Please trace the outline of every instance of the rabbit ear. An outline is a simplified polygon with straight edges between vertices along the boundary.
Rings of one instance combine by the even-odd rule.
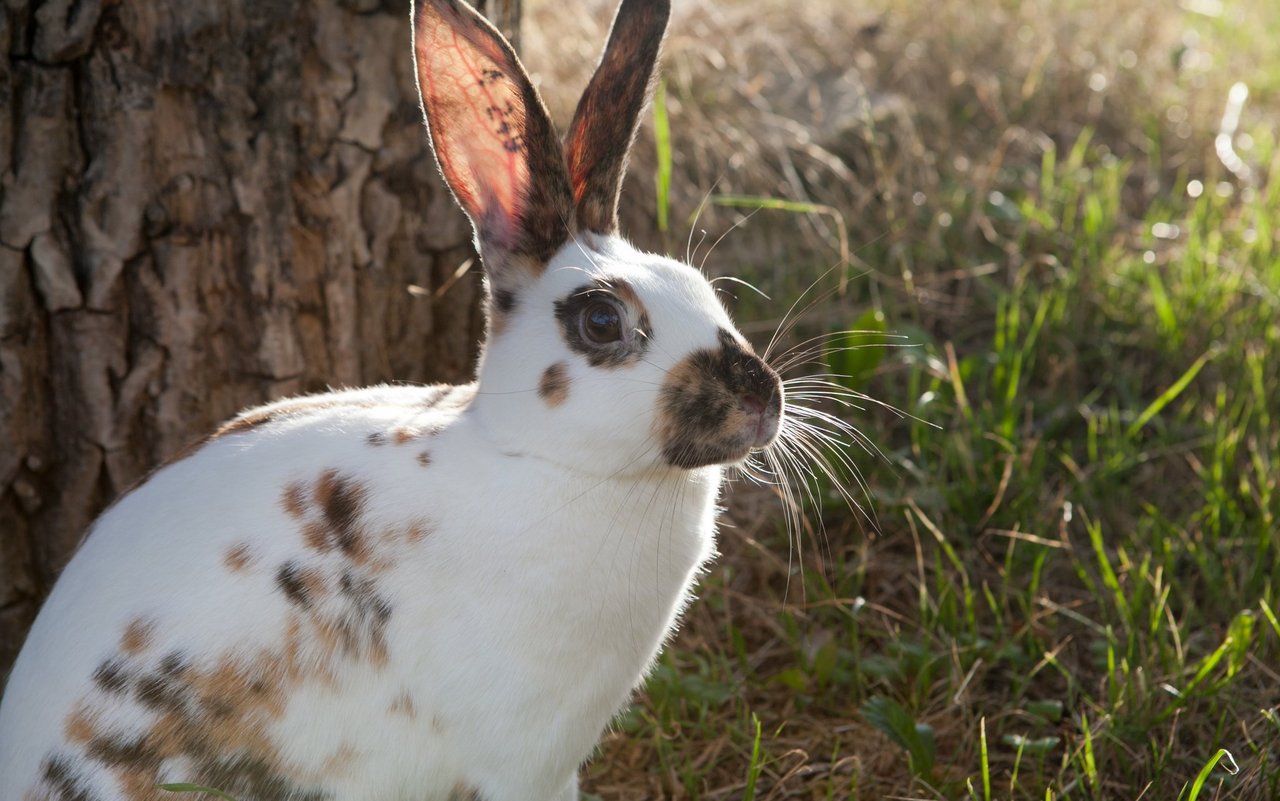
[[[429,132],[438,164],[451,190],[475,226],[496,299],[525,282],[519,272],[540,273],[547,259],[567,240],[572,217],[572,199],[558,139],[546,109],[510,45],[491,24],[461,0],[416,0],[414,11],[414,46],[417,79]]]
[[[623,0],[614,20],[607,46],[597,69],[577,107],[565,144],[565,156],[571,181],[578,223],[584,228],[599,233],[614,233],[617,228],[617,211],[620,188],[641,112],[650,93],[656,64],[670,13],[670,0]]]

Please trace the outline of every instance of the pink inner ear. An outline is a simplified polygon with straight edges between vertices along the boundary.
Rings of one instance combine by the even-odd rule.
[[[460,203],[491,239],[512,239],[516,234],[530,178],[525,152],[525,102],[518,84],[507,70],[505,54],[464,18],[455,26],[450,26],[437,16],[418,29],[415,44],[419,73],[436,152],[442,168]]]

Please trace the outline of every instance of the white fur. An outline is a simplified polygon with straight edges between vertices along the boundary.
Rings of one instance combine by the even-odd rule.
[[[610,719],[624,705],[668,637],[700,571],[711,556],[720,467],[678,470],[663,466],[652,437],[657,392],[667,369],[695,349],[715,347],[717,329],[734,329],[706,281],[688,266],[637,252],[616,238],[591,239],[566,244],[539,279],[524,290],[506,330],[487,344],[474,401],[466,411],[416,408],[430,388],[384,386],[333,394],[334,406],[289,414],[255,429],[223,436],[159,472],[103,515],[56,585],[17,661],[0,709],[0,800],[18,801],[36,784],[46,756],[84,751],[68,742],[67,722],[77,704],[95,704],[104,697],[91,678],[102,661],[119,654],[122,632],[137,618],[154,622],[150,644],[129,664],[152,669],[169,653],[180,652],[200,669],[233,655],[248,662],[279,647],[298,611],[276,584],[277,567],[294,559],[339,575],[344,555],[311,553],[281,499],[286,486],[335,468],[368,488],[361,525],[377,539],[377,591],[389,604],[386,663],[304,654],[307,664],[324,664],[327,674],[294,682],[282,711],[264,717],[264,727],[293,775],[308,775],[336,801],[443,801],[458,787],[474,788],[485,801],[529,801],[576,798],[576,773]],[[642,362],[622,369],[593,369],[561,341],[551,304],[590,275],[626,278],[648,308],[655,336]],[[137,732],[156,720],[157,712],[129,702],[96,719],[98,731]],[[569,365],[568,399],[557,407],[543,403],[536,390],[541,372],[557,361]],[[82,759],[85,783],[100,801],[130,799],[107,768]],[[443,428],[405,443],[369,444],[368,435],[435,423]],[[228,550],[250,544],[250,566],[236,572],[223,563]],[[167,761],[162,778],[186,782],[188,762]],[[404,693],[411,697],[416,718],[388,711]],[[417,523],[431,529],[417,543],[402,535]]]

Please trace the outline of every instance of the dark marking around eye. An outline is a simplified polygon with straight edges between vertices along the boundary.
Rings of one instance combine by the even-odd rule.
[[[619,278],[607,281],[601,280],[577,288],[566,297],[555,302],[554,307],[562,338],[571,350],[585,357],[592,367],[616,368],[633,364],[641,359],[647,351],[652,334],[647,313],[633,289]],[[624,336],[621,340],[603,343],[594,342],[583,336],[579,323],[580,316],[593,304],[606,299],[615,302],[622,313],[624,329],[634,328],[630,336]],[[635,319],[638,324],[631,326],[629,319]]]

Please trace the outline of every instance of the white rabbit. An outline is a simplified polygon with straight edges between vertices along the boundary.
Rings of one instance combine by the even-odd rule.
[[[774,442],[782,418],[782,384],[739,334],[703,276],[685,264],[639,252],[616,236],[618,191],[669,15],[667,0],[623,0],[603,56],[562,145],[514,51],[488,23],[460,0],[420,0],[414,12],[414,52],[428,127],[442,173],[474,225],[489,287],[489,331],[475,385],[375,387],[285,400],[244,413],[123,498],[99,518],[45,603],[11,675],[0,711],[0,801],[130,801],[175,798],[156,784],[184,781],[217,787],[241,801],[426,801],[459,798],[512,801],[577,798],[577,770],[669,637],[698,573],[711,556],[721,469]]]

